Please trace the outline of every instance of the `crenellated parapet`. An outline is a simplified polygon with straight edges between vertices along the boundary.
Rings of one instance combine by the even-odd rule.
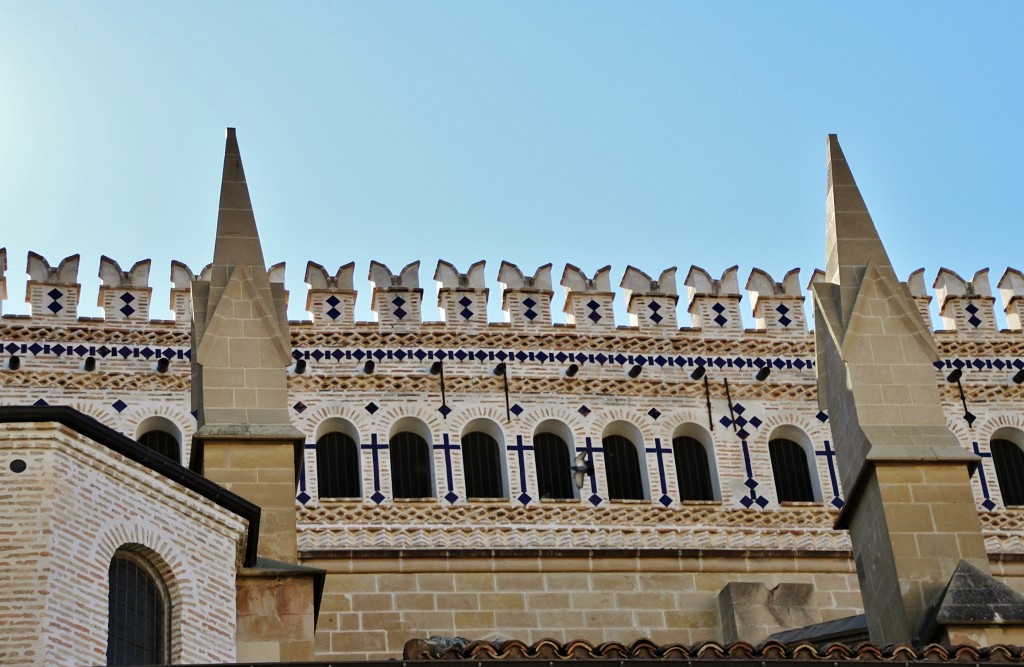
[[[597,270],[592,278],[588,278],[581,269],[571,264],[566,264],[560,283],[565,290],[565,303],[563,311],[566,315],[567,324],[582,332],[600,332],[615,329],[614,314],[612,310],[612,304],[614,297],[610,284],[610,265]]]
[[[994,299],[992,295],[988,277],[988,268],[978,271],[969,282],[955,272],[941,267],[933,284],[939,301],[939,312],[946,330],[955,330],[958,336],[969,336],[978,333],[987,333],[996,331],[994,315]]]
[[[450,262],[439,260],[433,277],[438,286],[438,305],[440,309],[441,320],[454,329],[461,330],[479,329],[487,326],[487,302],[489,291],[486,287],[484,273],[485,261],[481,260],[471,265],[466,273],[460,273]]]
[[[525,276],[517,265],[503,260],[499,269],[498,280],[502,290],[502,307],[507,321],[516,329],[528,329],[550,326],[552,322],[551,315],[551,301],[553,294],[551,279],[552,264],[548,263],[538,268],[532,277]]]
[[[420,287],[418,274],[420,264],[418,260],[406,265],[396,277],[386,265],[371,260],[368,278],[373,285],[371,310],[375,313],[380,326],[398,330],[411,330],[419,326],[422,321],[421,307],[423,291]]]
[[[804,306],[804,299],[799,282],[799,269],[793,269],[785,275],[782,282],[775,282],[768,273],[755,267],[748,278],[745,288],[751,295],[753,300],[753,312],[757,328],[782,337],[794,337],[806,335],[807,327]]]
[[[57,267],[51,267],[45,258],[39,254],[29,251],[26,270],[29,278],[26,288],[26,302],[31,305],[31,316],[64,321],[72,321],[76,320],[81,287],[77,281],[80,256],[76,254],[63,259]]]
[[[152,290],[149,284],[151,260],[146,259],[136,262],[129,271],[123,271],[116,261],[104,255],[100,257],[99,276],[102,282],[99,289],[97,305],[103,309],[105,319],[119,324],[140,325],[146,324],[149,319]]]
[[[357,294],[353,281],[355,262],[350,262],[339,267],[334,275],[330,275],[323,266],[310,260],[307,265],[304,279],[309,288],[305,309],[311,314],[314,326],[318,328],[327,328],[354,324],[355,318],[354,312]]]
[[[658,280],[653,280],[647,273],[628,265],[619,286],[624,292],[631,324],[643,331],[652,330],[665,330],[672,331],[678,328],[676,309],[678,298],[676,283],[676,275],[677,267],[672,267],[663,271]]]
[[[715,280],[702,268],[692,265],[684,283],[688,288],[690,299],[689,310],[694,328],[700,329],[705,336],[722,337],[739,337],[744,333],[739,308],[741,297],[737,279],[738,265],[726,269],[719,280]]]
[[[928,294],[924,279],[924,268],[920,268],[909,275],[907,282],[908,288],[918,310],[928,330],[932,331],[932,325],[930,307],[932,296]]]
[[[997,285],[1003,303],[1008,325],[1011,330],[1018,331],[1024,330],[1024,275],[1019,270],[1012,268],[1007,268]]]
[[[201,275],[194,275],[189,267],[182,262],[172,259],[170,276],[172,287],[170,294],[170,304],[174,317],[175,326],[181,328],[189,328],[191,319],[191,285],[193,281],[201,279]],[[207,265],[203,272],[208,274],[211,265]]]

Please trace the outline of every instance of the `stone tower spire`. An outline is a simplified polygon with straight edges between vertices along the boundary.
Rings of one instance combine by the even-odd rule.
[[[193,280],[192,399],[198,422],[190,464],[208,477],[263,507],[260,541],[260,552],[278,560],[293,562],[297,559],[294,504],[296,448],[301,446],[303,435],[291,424],[287,407],[287,368],[291,360],[283,284],[269,282],[234,129],[228,128],[214,256],[208,280]]]
[[[930,642],[939,632],[935,620],[946,621],[945,631],[956,625],[954,615],[940,613],[942,601],[961,562],[992,581],[969,475],[976,462],[948,428],[940,400],[934,363],[940,356],[906,284],[898,280],[835,135],[828,136],[827,251],[826,281],[814,284],[819,401],[827,408],[843,486],[849,498],[839,520],[850,532],[871,639],[879,644]]]

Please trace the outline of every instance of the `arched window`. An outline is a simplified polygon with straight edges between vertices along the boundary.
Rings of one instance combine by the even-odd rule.
[[[461,442],[466,492],[468,497],[484,499],[504,497],[499,447],[497,441],[487,433],[477,431],[463,434]]]
[[[613,500],[641,500],[645,497],[643,481],[640,468],[637,449],[631,440],[621,435],[607,435],[602,441],[607,479],[609,496]]]
[[[163,664],[170,661],[169,648],[169,623],[170,619],[169,598],[164,583],[154,568],[142,558],[133,552],[117,551],[112,559],[109,570],[107,665],[140,665]]]
[[[1024,505],[1024,451],[1014,441],[1003,439],[992,439],[990,444],[991,452],[1003,501],[1006,506]]]
[[[181,462],[180,453],[180,446],[176,437],[172,434],[162,430],[151,430],[144,433],[138,438],[138,442],[157,453],[177,463]]]
[[[769,447],[778,502],[811,502],[815,501],[814,490],[810,475],[806,452],[802,446],[791,440],[779,438],[770,440]]]
[[[561,437],[552,433],[543,432],[535,434],[533,439],[538,489],[542,499],[570,499],[574,497],[569,447]]]
[[[680,500],[705,501],[711,501],[715,499],[707,450],[699,440],[688,436],[680,436],[673,439],[673,448],[675,467],[679,488]]]
[[[358,446],[350,435],[340,432],[327,432],[318,439],[316,445],[318,491],[320,498],[357,498],[361,496],[361,485]]]
[[[433,497],[430,448],[424,438],[414,432],[402,431],[391,436],[389,444],[393,494],[395,499],[409,499]]]

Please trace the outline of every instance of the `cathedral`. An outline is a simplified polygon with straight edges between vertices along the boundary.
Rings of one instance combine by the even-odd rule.
[[[718,277],[692,265],[678,288],[676,268],[587,273],[569,263],[560,271],[565,313],[552,314],[554,268],[501,263],[496,278],[505,322],[488,322],[485,265],[436,264],[438,322],[424,299],[419,261],[404,267],[307,264],[307,320],[287,320],[283,265],[266,266],[234,128],[228,130],[211,264],[194,268],[171,262],[173,320],[151,318],[150,261],[100,259],[99,318],[79,317],[79,256],[51,262],[30,251],[26,295],[32,313],[0,319],[0,665],[292,662],[495,656],[510,646],[553,646],[558,658],[619,647],[703,647],[867,646],[947,651],[962,645],[1020,659],[1024,623],[1024,273],[1007,267],[996,284],[1009,329],[999,330],[988,269],[967,278],[945,268],[897,278],[835,135],[827,141],[825,269],[774,277],[757,268],[730,268]],[[356,298],[368,299],[375,321],[355,321]],[[356,295],[356,269],[367,271],[373,293]],[[620,291],[630,322],[617,323],[611,306]],[[6,298],[7,253],[0,249],[0,293]],[[930,322],[933,298],[943,321]],[[757,326],[743,328],[747,306]]]

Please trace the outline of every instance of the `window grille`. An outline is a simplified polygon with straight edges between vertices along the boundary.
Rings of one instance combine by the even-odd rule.
[[[461,441],[465,482],[467,496],[471,498],[504,498],[503,482],[498,444],[492,436],[482,432],[471,432],[464,435]]]
[[[570,457],[568,447],[565,441],[558,436],[550,433],[539,433],[534,436],[534,451],[539,493],[542,499],[570,499],[574,498]]]
[[[394,435],[389,443],[393,496],[397,499],[409,499],[434,497],[432,485],[430,448],[424,439],[415,433],[401,432]]]
[[[1012,441],[994,438],[991,442],[991,452],[1001,494],[1005,505],[1010,506],[1024,505],[1024,453],[1018,445]]]
[[[811,502],[815,501],[806,453],[803,447],[792,441],[784,439],[777,439],[769,441],[769,447],[778,502]]]
[[[170,615],[161,586],[147,570],[125,555],[114,555],[109,570],[109,588],[107,654],[107,665],[149,665],[169,662],[167,623]]]
[[[673,439],[673,450],[680,497],[681,500],[704,501],[710,501],[715,500],[707,451],[702,443],[695,438],[683,436]]]
[[[349,435],[339,432],[332,432],[324,435],[316,442],[318,494],[322,498],[357,498],[361,496],[361,484],[358,446]]]
[[[603,448],[609,496],[613,500],[642,500],[645,496],[637,449],[629,439],[618,435],[613,435],[604,438],[602,444]]]
[[[157,453],[177,463],[181,462],[180,453],[180,445],[177,439],[172,434],[159,430],[152,430],[143,434],[138,438],[138,442]]]

